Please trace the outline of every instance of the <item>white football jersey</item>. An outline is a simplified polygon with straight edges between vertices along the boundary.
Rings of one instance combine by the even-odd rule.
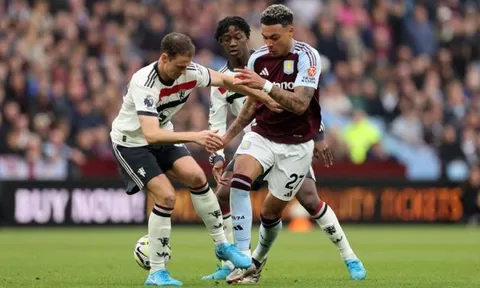
[[[209,113],[209,129],[219,129],[218,135],[224,135],[227,127],[227,120],[228,108],[234,116],[238,116],[243,106],[247,99],[245,95],[227,90],[227,89],[219,87],[211,87],[210,99],[211,101]],[[228,62],[219,70],[219,72],[233,77],[235,73]],[[244,129],[245,133],[251,130],[250,124]],[[216,152],[224,157],[223,149]]]
[[[173,125],[170,121],[174,114],[180,110],[187,100],[193,89],[197,87],[208,87],[211,81],[210,72],[204,66],[194,63],[188,66],[185,74],[183,74],[171,84],[166,84],[161,81],[157,65],[157,61],[138,70],[132,77],[128,86],[127,91],[123,99],[123,103],[118,115],[112,123],[111,138],[114,143],[127,147],[136,147],[148,145],[142,132],[138,115],[145,115],[158,117],[160,127],[166,129],[173,130]]]

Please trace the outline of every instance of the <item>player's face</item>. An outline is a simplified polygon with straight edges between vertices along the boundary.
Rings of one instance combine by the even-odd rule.
[[[262,35],[265,43],[270,53],[274,56],[284,56],[289,52],[293,35],[294,29],[292,25],[288,25],[285,27],[279,24],[273,25],[266,25],[262,24]]]
[[[164,70],[167,75],[170,79],[174,80],[180,77],[181,75],[186,73],[186,70],[187,66],[191,64],[193,57],[194,56],[180,55],[175,56],[177,57],[169,58],[167,54],[162,54],[161,59],[163,61],[164,65]]]
[[[224,33],[220,39],[220,42],[223,47],[225,51],[230,57],[241,58],[247,49],[248,40],[244,32],[238,29],[234,26],[230,26],[225,34]]]

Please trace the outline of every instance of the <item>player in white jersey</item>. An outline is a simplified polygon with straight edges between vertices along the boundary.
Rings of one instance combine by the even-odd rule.
[[[179,33],[170,33],[163,38],[161,44],[161,55],[158,61],[140,69],[132,76],[119,113],[112,125],[111,137],[114,153],[119,164],[128,194],[133,194],[144,188],[155,202],[148,224],[150,259],[150,272],[145,284],[159,286],[179,286],[183,283],[173,278],[166,269],[171,231],[171,216],[175,203],[174,188],[165,174],[172,175],[190,188],[192,200],[197,214],[202,218],[215,244],[215,253],[218,258],[231,261],[238,267],[245,267],[251,265],[251,259],[238,251],[234,245],[229,244],[224,234],[220,208],[217,199],[208,184],[205,174],[182,143],[192,142],[205,146],[207,150],[215,144],[221,143],[221,139],[215,131],[185,132],[174,132],[170,119],[184,104],[195,87],[219,86],[247,94],[273,105],[278,105],[267,95],[246,87],[233,85],[233,78],[191,62],[195,49],[189,37]]]
[[[250,28],[248,24],[243,18],[234,16],[225,18],[218,23],[215,35],[217,42],[221,44],[228,56],[228,62],[219,71],[228,75],[235,75],[234,68],[245,68],[252,53],[249,47],[248,42],[250,34]],[[318,197],[313,169],[310,169],[296,196],[300,204],[310,213],[327,237],[342,251],[346,244],[349,249],[347,236],[339,241],[338,235],[331,230],[336,229],[335,225],[338,221],[334,213],[325,213],[328,206]],[[214,166],[213,171],[218,185],[215,193],[219,201],[224,221],[224,227],[227,238],[230,242],[234,241],[231,215],[230,210],[230,184],[233,174],[233,168],[235,160],[230,161],[222,175],[225,159],[222,149],[211,156],[211,161]],[[227,113],[228,107],[233,115],[238,116],[240,111],[244,104],[246,97],[223,88],[211,87],[211,104],[209,118],[210,128],[219,130],[220,135],[225,133],[227,124]],[[322,158],[326,168],[333,164],[331,153],[324,138],[324,128],[322,123],[321,128],[315,140],[315,157]],[[203,277],[204,280],[224,280],[232,271],[232,264],[224,260],[222,264],[213,274]],[[255,274],[242,280],[241,283],[258,283],[261,270]],[[255,190],[261,186],[266,172],[254,181],[251,190]],[[250,124],[244,130],[245,134],[251,130]],[[244,233],[250,233],[245,228]],[[241,251],[250,254],[249,248],[248,251]],[[341,229],[340,224],[337,225]]]

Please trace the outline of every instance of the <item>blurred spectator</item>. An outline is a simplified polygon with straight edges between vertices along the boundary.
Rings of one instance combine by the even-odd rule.
[[[380,133],[376,127],[365,117],[365,113],[361,110],[357,110],[353,112],[353,121],[350,125],[345,128],[344,133],[345,140],[349,148],[350,152],[350,159],[355,163],[363,163],[367,157],[367,153],[372,146],[380,141]]]
[[[252,0],[118,0],[112,1],[72,0],[0,1],[0,174],[0,178],[63,178],[90,158],[111,162],[109,134],[110,125],[119,110],[127,83],[135,71],[158,58],[158,51],[162,37],[173,30],[190,35],[198,49],[194,60],[216,70],[226,62],[223,50],[213,39],[216,23],[227,15],[241,15],[252,25],[251,46],[254,50],[263,44],[260,28],[260,15],[264,8],[275,2],[287,3],[296,13],[296,38],[316,47],[322,56],[321,104],[325,122],[329,124],[327,136],[337,160],[354,162],[395,160],[410,168],[416,180],[426,175],[425,180],[435,180],[435,173],[421,174],[416,159],[430,159],[443,176],[455,180],[466,178],[468,168],[477,165],[480,159],[480,28],[480,5],[475,1],[412,1],[314,0],[296,1]],[[208,128],[209,89],[200,89],[195,92],[174,120],[177,130],[198,130]],[[194,156],[206,158],[206,152],[196,145],[189,145]],[[45,173],[31,173],[33,167],[45,167]],[[381,143],[385,139],[394,139],[398,145]],[[227,151],[235,149],[233,142]]]
[[[476,165],[471,171],[468,180],[465,185],[463,191],[463,203],[465,220],[471,225],[478,225],[480,222],[480,167]]]

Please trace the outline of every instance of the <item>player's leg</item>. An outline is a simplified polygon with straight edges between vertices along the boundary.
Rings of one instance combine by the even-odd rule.
[[[222,212],[222,216],[224,221],[224,229],[227,239],[230,243],[234,243],[233,234],[232,219],[230,211],[230,185],[219,185],[217,187],[216,194],[219,201],[220,207]],[[202,278],[204,280],[225,280],[227,276],[231,273],[234,268],[232,264],[228,261],[222,261],[222,265],[213,273]],[[233,168],[235,160],[235,159],[229,162],[222,177],[230,184],[231,179],[233,175]],[[252,185],[251,190],[254,191],[260,189],[264,182],[264,175],[269,173],[268,169],[267,171],[255,180]],[[250,251],[246,251],[249,256],[251,253]]]
[[[190,188],[192,201],[195,209],[197,213],[202,219],[209,232],[211,237],[215,244],[217,257],[222,260],[229,260],[237,267],[248,267],[251,263],[251,259],[239,252],[233,244],[229,244],[225,236],[223,229],[223,221],[218,201],[215,195],[209,186],[205,175],[203,171],[197,163],[189,154],[188,150],[183,146],[177,146],[171,145],[169,148],[165,147],[161,155],[168,155],[163,160],[163,166],[172,171],[179,180]]]
[[[366,272],[361,262],[355,255],[343,230],[333,210],[326,203],[322,201],[318,195],[314,176],[312,168],[309,172],[296,197],[299,202],[312,216],[325,234],[337,248],[346,264],[351,278],[355,280],[362,280],[366,277]]]
[[[252,223],[252,209],[250,197],[250,192],[252,183],[252,179],[255,179],[268,169],[274,165],[274,157],[273,153],[269,148],[269,141],[265,139],[256,133],[252,132],[248,132],[244,136],[240,145],[237,150],[237,155],[234,167],[234,174],[231,181],[231,186],[230,201],[232,216],[232,222],[234,229],[234,234],[237,246],[240,251],[250,256],[251,233]]]
[[[234,243],[233,229],[231,213],[230,204],[230,183],[233,176],[233,170],[235,159],[232,159],[228,164],[225,169],[224,174],[223,172],[222,178],[225,179],[228,184],[226,185],[219,184],[216,189],[215,193],[217,197],[220,207],[222,214],[224,229],[227,239],[230,243]]]
[[[252,255],[253,265],[247,269],[235,269],[227,278],[227,283],[253,283],[258,282],[261,272],[264,266],[269,252],[282,228],[281,216],[284,209],[290,200],[295,196],[303,182],[310,166],[313,152],[313,141],[296,145],[275,144],[270,142],[271,149],[275,152],[275,163],[268,175],[265,178],[268,182],[269,193],[263,203],[261,214],[261,221],[258,244]]]
[[[234,159],[228,163],[222,176],[225,179],[229,179],[226,181],[228,185],[219,184],[216,189],[215,194],[217,197],[222,214],[223,222],[223,226],[226,238],[229,243],[234,243],[232,222],[230,208],[230,182],[233,175],[233,171]],[[230,261],[225,261],[221,260],[221,266],[217,268],[215,272],[211,274],[202,277],[202,280],[225,280],[235,267]]]
[[[121,168],[122,175],[127,187],[127,193],[133,194],[145,188],[149,195],[154,201],[154,206],[150,214],[148,224],[149,246],[149,259],[151,268],[145,284],[148,285],[164,285],[179,286],[183,284],[175,279],[171,278],[166,268],[169,250],[169,242],[171,231],[171,215],[173,211],[175,203],[175,196],[174,189],[170,182],[156,162],[155,156],[145,147],[138,147],[128,148],[113,144],[113,148],[114,154]]]

